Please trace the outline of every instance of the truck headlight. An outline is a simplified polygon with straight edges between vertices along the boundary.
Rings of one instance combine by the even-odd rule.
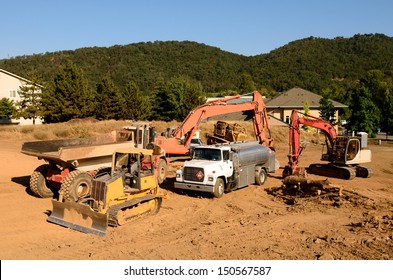
[[[209,182],[213,182],[214,181],[214,177],[210,177],[209,175],[208,180]]]
[[[181,178],[181,174],[180,173],[176,173],[176,178]]]

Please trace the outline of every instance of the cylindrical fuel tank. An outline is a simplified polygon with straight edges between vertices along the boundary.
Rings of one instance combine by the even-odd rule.
[[[262,145],[257,141],[249,141],[247,142],[230,144],[232,151],[238,154],[239,165],[241,166],[253,164],[262,164],[267,162],[274,155],[274,151],[267,147]]]

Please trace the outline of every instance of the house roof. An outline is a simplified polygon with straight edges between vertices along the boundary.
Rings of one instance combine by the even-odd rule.
[[[319,102],[322,96],[295,86],[294,88],[284,92],[265,102],[266,108],[303,108],[306,100],[311,108],[319,108],[320,106]],[[339,102],[329,99],[332,103],[335,108],[347,108],[348,106]]]
[[[20,80],[20,81],[24,81],[24,82],[29,84],[32,83],[31,81],[25,78],[24,78],[12,73],[0,68],[0,72],[1,72],[5,74]],[[42,87],[44,86],[37,84],[36,84],[37,86]]]

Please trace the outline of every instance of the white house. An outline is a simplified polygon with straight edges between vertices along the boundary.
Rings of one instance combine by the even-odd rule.
[[[0,69],[0,99],[7,98],[15,103],[21,100],[20,96],[19,96],[18,92],[21,86],[32,83],[30,81],[22,77],[16,75],[7,71]],[[5,119],[0,119],[0,124],[13,124],[28,125],[33,124],[33,119],[27,119],[21,118],[19,119],[13,119],[9,120]],[[35,121],[36,124],[41,124],[42,120],[38,117]]]

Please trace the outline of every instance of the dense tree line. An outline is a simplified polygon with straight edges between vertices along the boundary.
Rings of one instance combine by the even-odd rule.
[[[380,130],[393,134],[393,71],[388,71],[384,72],[380,70],[370,70],[364,78],[360,79],[359,84],[353,89],[349,91],[351,99],[349,103],[349,108],[351,112],[350,119],[350,126],[353,130],[360,131],[365,131],[372,135],[377,131]]]
[[[104,76],[93,91],[88,86],[88,82],[83,73],[73,62],[67,61],[58,71],[54,78],[41,91],[31,90],[34,85],[23,85],[19,91],[22,100],[15,106],[5,99],[1,101],[0,105],[5,118],[12,116],[33,119],[42,115],[46,123],[65,122],[77,118],[95,118],[101,120],[115,119],[144,120],[162,120],[166,121],[175,120],[180,121],[186,117],[190,110],[205,102],[205,94],[200,83],[181,76],[172,78],[166,81],[160,81],[152,95],[144,95],[135,81],[129,81],[122,89],[118,88],[110,78]]]
[[[245,73],[251,76],[256,88],[260,89],[265,88],[271,93],[279,92],[298,86],[314,92],[319,93],[325,88],[334,86],[340,89],[348,89],[370,70],[377,69],[384,71],[393,69],[393,38],[380,34],[370,34],[366,35],[356,35],[350,38],[341,38],[329,39],[310,37],[305,39],[294,41],[269,53],[248,57],[224,51],[217,48],[189,41],[178,42],[176,41],[139,43],[112,47],[94,47],[78,49],[74,51],[63,51],[4,59],[0,60],[0,68],[24,77],[33,68],[42,78],[45,83],[52,80],[59,67],[67,61],[73,61],[77,67],[81,69],[92,88],[105,76],[109,78],[119,87],[124,87],[131,80],[135,81],[143,93],[149,95],[159,79],[167,80],[176,76],[187,76],[190,80],[199,81],[202,85],[206,92],[220,92],[230,90],[238,90],[239,78]]]
[[[193,42],[151,42],[101,48],[85,48],[72,51],[64,51],[0,60],[0,67],[30,79],[29,72],[33,69],[44,88],[42,95],[42,103],[39,107],[48,122],[59,122],[74,118],[93,117],[100,119],[131,119],[182,120],[191,109],[203,102],[206,95],[214,93],[220,95],[236,93],[245,93],[257,88],[266,96],[272,96],[282,91],[298,86],[324,96],[321,113],[327,118],[332,115],[328,100],[332,99],[350,106],[342,115],[351,122],[352,129],[365,130],[372,134],[379,129],[392,132],[393,120],[392,74],[393,64],[393,38],[380,34],[367,34],[344,38],[326,39],[312,37],[292,42],[267,54],[247,57],[223,51],[217,48]],[[37,113],[37,105],[33,112],[25,109],[23,117]],[[17,104],[18,112],[29,106],[25,104]],[[10,105],[3,101],[2,107]]]

